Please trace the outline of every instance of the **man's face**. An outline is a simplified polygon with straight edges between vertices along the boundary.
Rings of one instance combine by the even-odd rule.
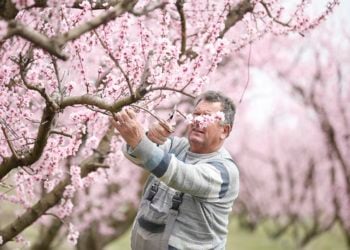
[[[190,147],[191,152],[198,153],[211,153],[217,151],[222,145],[229,132],[229,125],[223,125],[218,121],[211,123],[206,127],[201,127],[198,122],[194,121],[193,123],[189,125],[188,136]],[[221,102],[216,102],[212,103],[203,100],[198,103],[193,112],[193,116],[204,115],[209,115],[214,114],[222,110]]]

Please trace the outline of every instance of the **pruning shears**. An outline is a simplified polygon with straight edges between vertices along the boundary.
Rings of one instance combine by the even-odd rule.
[[[166,121],[160,121],[160,125],[170,133],[173,133],[175,129],[173,124],[176,117],[177,107],[177,105],[175,104],[173,109]]]

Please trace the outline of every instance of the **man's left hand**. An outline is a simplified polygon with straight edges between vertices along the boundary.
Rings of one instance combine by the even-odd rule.
[[[137,120],[136,118],[136,114],[130,109],[123,109],[123,110],[115,114],[113,124],[128,145],[130,145],[133,150],[140,142],[145,133],[141,125]]]

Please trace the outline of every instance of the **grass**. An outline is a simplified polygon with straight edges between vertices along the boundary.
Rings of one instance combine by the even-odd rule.
[[[279,239],[275,240],[268,238],[265,232],[260,228],[253,232],[241,229],[238,225],[237,220],[232,219],[229,228],[229,232],[226,250],[295,250],[295,247],[293,247],[293,242],[290,236],[285,236]],[[339,228],[334,228],[328,232],[318,237],[308,245],[302,250],[347,250],[345,243],[345,240],[338,229]],[[106,247],[106,250],[130,250],[130,232],[128,232],[119,239],[113,242]]]

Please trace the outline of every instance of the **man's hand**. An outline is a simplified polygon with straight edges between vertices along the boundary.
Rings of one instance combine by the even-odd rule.
[[[164,143],[173,131],[174,131],[173,126],[172,126],[167,122],[165,121],[159,122],[160,121],[153,123],[149,129],[149,130],[147,134],[148,138],[153,142],[159,145],[164,144]]]
[[[133,149],[138,145],[142,138],[144,134],[144,131],[141,125],[137,120],[134,111],[133,111],[129,109],[123,109],[123,110],[115,114],[113,122],[113,124],[128,145],[130,145]]]

